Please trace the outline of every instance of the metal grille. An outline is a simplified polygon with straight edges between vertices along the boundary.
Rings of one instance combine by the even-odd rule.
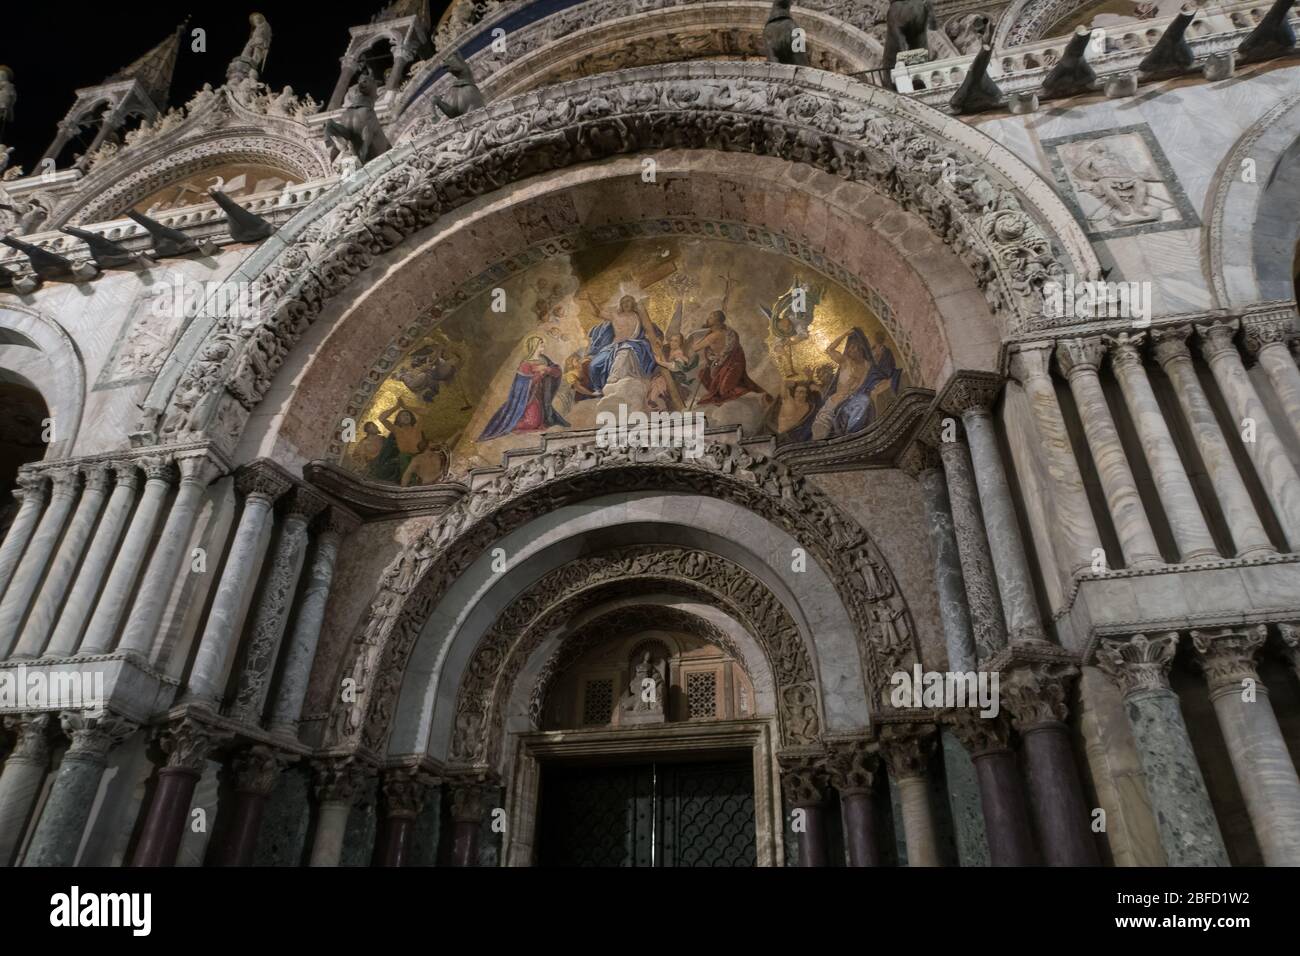
[[[586,681],[583,699],[582,725],[605,725],[611,721],[613,709],[613,679],[595,679]]]
[[[716,672],[695,672],[687,675],[687,693],[688,719],[710,718],[717,715],[716,701],[717,679]]]

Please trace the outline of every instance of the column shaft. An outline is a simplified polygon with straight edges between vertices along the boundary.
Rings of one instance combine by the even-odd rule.
[[[76,499],[80,478],[75,469],[67,469],[54,473],[54,487],[50,501],[22,558],[0,605],[0,660],[8,655],[19,632],[33,597],[41,583]]]
[[[1113,368],[1153,477],[1155,486],[1183,562],[1193,562],[1218,559],[1219,553],[1147,375],[1140,348],[1144,336],[1122,334],[1109,340]]]
[[[876,836],[875,814],[870,793],[856,791],[841,794],[841,805],[847,840],[848,866],[853,867],[872,867],[881,865],[880,853]]]
[[[33,807],[36,801],[49,766],[48,728],[51,720],[49,713],[3,717],[6,726],[15,728],[18,736],[15,748],[6,759],[0,772],[0,866],[11,866],[28,825]]]
[[[160,746],[168,756],[167,765],[159,771],[157,784],[146,816],[142,834],[131,861],[133,866],[171,866],[175,865],[188,820],[194,793],[202,774],[213,739],[207,728],[190,718],[185,718],[171,726],[161,735]]]
[[[928,765],[935,746],[936,735],[929,729],[906,725],[885,725],[880,734],[880,751],[898,791],[908,863],[912,867],[941,865],[928,784]]]
[[[271,748],[255,745],[237,756],[233,762],[236,780],[235,804],[231,822],[226,830],[217,858],[218,866],[247,866],[253,864],[262,821],[268,800],[276,785],[283,765],[283,759]]]
[[[1256,354],[1259,365],[1265,372],[1284,410],[1285,415],[1298,440],[1300,440],[1300,373],[1284,341],[1275,341],[1260,346]],[[1248,343],[1251,332],[1247,331]]]
[[[1007,749],[984,752],[974,756],[973,760],[980,789],[981,803],[989,846],[991,864],[995,866],[1023,866],[1036,864],[1039,859],[1033,840],[1018,764],[1013,750]]]
[[[315,835],[309,862],[309,866],[338,866],[342,855],[347,824],[351,809],[351,800],[321,802],[318,811]]]
[[[13,494],[21,499],[19,510],[0,547],[0,598],[4,595],[16,569],[38,524],[48,496],[47,483],[45,477],[25,472],[19,476],[20,489]]]
[[[942,469],[931,466],[920,473],[918,479],[921,486],[933,556],[940,614],[950,670],[961,672],[973,671],[976,666],[977,653],[971,619],[967,607],[966,592],[953,515]]]
[[[1073,339],[1062,343],[1057,348],[1058,362],[1065,371],[1106,498],[1127,567],[1155,566],[1164,563],[1100,382],[1099,370],[1105,351],[1101,338]]]
[[[1238,471],[1213,410],[1201,385],[1185,342],[1190,330],[1185,328],[1161,329],[1153,334],[1155,355],[1171,382],[1205,465],[1232,537],[1237,557],[1276,553],[1259,519],[1248,491]]]

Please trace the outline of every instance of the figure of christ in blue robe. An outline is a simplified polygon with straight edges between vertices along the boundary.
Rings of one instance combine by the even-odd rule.
[[[617,352],[621,349],[630,349],[634,354],[639,368],[644,376],[648,378],[654,375],[657,365],[652,345],[646,334],[645,323],[640,323],[636,337],[617,342],[611,321],[604,321],[593,327],[589,334],[589,377],[591,388],[596,391],[602,391],[607,383]]]
[[[569,427],[569,423],[551,406],[561,380],[559,376],[546,375],[535,382],[531,375],[518,371],[506,400],[490,420],[478,440],[483,441],[511,433],[525,416],[529,404],[535,400],[540,403],[543,429],[555,426]],[[543,354],[539,360],[549,368],[558,371],[558,366]]]
[[[896,392],[901,382],[902,371],[897,366],[892,351],[882,342],[880,355],[876,356],[865,335],[859,329],[854,329],[845,345],[846,350],[850,343],[856,343],[870,360],[869,371],[862,384],[836,408],[828,437],[840,437],[855,433],[870,424],[875,418],[876,410],[871,398],[873,390],[883,381],[888,381],[892,391]],[[838,385],[838,371],[830,390],[832,395]]]

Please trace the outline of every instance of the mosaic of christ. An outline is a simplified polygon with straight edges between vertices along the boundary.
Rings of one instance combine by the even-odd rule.
[[[362,417],[356,441],[344,450],[344,463],[367,478],[409,486],[433,483],[500,463],[503,451],[538,446],[540,432],[596,428],[598,413],[617,410],[704,412],[710,427],[741,425],[747,435],[774,434],[780,444],[844,437],[868,428],[912,380],[908,361],[867,306],[831,280],[786,257],[722,240],[670,237],[604,245],[537,264],[500,284],[504,297],[489,290],[457,309],[410,349],[375,392]]]

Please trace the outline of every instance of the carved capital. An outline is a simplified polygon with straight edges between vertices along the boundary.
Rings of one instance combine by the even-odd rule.
[[[1277,625],[1284,652],[1300,677],[1300,623],[1288,622]]]
[[[1211,692],[1226,688],[1236,688],[1248,680],[1258,683],[1259,677],[1256,667],[1256,660],[1266,641],[1267,631],[1265,624],[1241,629],[1231,628],[1191,631],[1193,646]]]
[[[426,795],[432,780],[428,775],[416,769],[404,768],[385,770],[382,782],[382,791],[386,815],[390,817],[414,818],[419,815],[423,808]]]
[[[81,469],[74,465],[54,467],[48,471],[52,486],[52,497],[69,497],[78,493],[82,487],[83,477]]]
[[[167,768],[201,774],[206,764],[208,755],[216,742],[217,736],[209,727],[188,716],[167,726],[159,736],[159,746],[167,757]]]
[[[1116,370],[1141,369],[1144,363],[1143,356],[1143,350],[1146,339],[1146,334],[1141,332],[1132,333],[1122,332],[1115,335],[1105,336],[1104,340],[1112,365]]]
[[[972,757],[1010,750],[1010,727],[1005,717],[1000,714],[992,717],[982,716],[978,708],[955,708],[944,715],[945,722]]]
[[[1195,327],[1202,354],[1209,363],[1230,355],[1239,359],[1235,339],[1239,326],[1238,320],[1222,320]]]
[[[1178,632],[1167,632],[1152,639],[1143,634],[1136,634],[1128,641],[1103,639],[1096,650],[1096,664],[1120,689],[1125,696],[1145,691],[1169,690],[1169,674],[1177,649],[1179,637]]]
[[[271,748],[263,745],[255,745],[237,754],[232,763],[235,774],[236,788],[238,792],[265,796],[273,792],[278,781],[281,770],[287,765],[288,761],[285,756]]]
[[[960,417],[968,411],[990,411],[1002,389],[1003,383],[1001,377],[990,373],[974,372],[960,372],[955,375],[944,388],[938,405],[944,413]]]
[[[139,487],[140,481],[140,471],[135,461],[113,461],[110,466],[113,472],[116,485],[120,487],[126,487],[133,490]]]
[[[1064,722],[1068,716],[1068,682],[1079,675],[1079,669],[1072,664],[1061,662],[1036,661],[1019,663],[1000,675],[1000,691],[1003,704],[1011,712],[1015,729],[1021,733],[1051,723]]]
[[[85,490],[102,492],[106,490],[112,480],[114,473],[112,466],[106,462],[102,462],[89,465],[84,470]]]
[[[934,728],[910,724],[887,724],[882,727],[879,737],[880,752],[887,764],[891,775],[897,781],[926,776],[931,758],[936,746],[937,738]]]
[[[14,747],[6,760],[21,759],[28,762],[44,765],[48,761],[50,752],[49,730],[53,716],[47,712],[29,714],[9,715],[2,718],[4,727],[16,734]]]
[[[50,488],[50,482],[45,474],[27,470],[20,470],[16,479],[16,483],[21,491],[21,496],[26,500],[42,501],[48,496]],[[16,492],[16,496],[20,493]]]
[[[324,496],[306,486],[299,485],[294,487],[287,497],[286,517],[300,520],[304,523],[309,522],[328,508],[330,502]]]
[[[1061,370],[1068,378],[1080,371],[1098,372],[1106,354],[1106,344],[1100,336],[1091,336],[1064,340],[1057,345],[1056,357]]]
[[[236,471],[235,486],[239,494],[247,498],[260,497],[272,504],[293,487],[292,482],[278,470],[262,462],[254,462]]]
[[[1175,361],[1190,360],[1190,352],[1186,343],[1193,329],[1190,325],[1168,327],[1152,330],[1151,337],[1153,353],[1158,363],[1163,366]]]
[[[322,514],[318,520],[319,532],[323,534],[331,534],[341,538],[345,538],[361,525],[361,520],[357,515],[346,509],[335,505],[330,505]]]
[[[784,800],[787,810],[803,807],[819,806],[824,800],[826,787],[829,782],[826,753],[787,753],[778,756]]]
[[[484,781],[463,781],[454,784],[451,793],[451,814],[454,822],[461,824],[480,823],[488,809],[488,804],[493,788]]]
[[[175,482],[177,477],[177,469],[172,459],[168,456],[158,455],[154,456],[143,456],[135,460],[136,465],[143,471],[147,480],[156,480],[166,482],[170,484]]]
[[[181,476],[181,482],[201,485],[205,487],[222,474],[222,467],[209,455],[205,452],[177,455],[177,463]]]
[[[923,472],[938,469],[942,467],[940,455],[935,447],[917,440],[908,445],[899,458],[897,464],[898,468],[914,479],[918,478]]]
[[[312,761],[311,766],[314,773],[314,786],[317,799],[323,803],[351,803],[355,795],[357,786],[361,783],[365,775],[352,756],[324,758]]]
[[[138,728],[138,724],[111,713],[93,717],[78,711],[65,711],[60,714],[60,721],[63,732],[71,742],[64,759],[78,759],[105,763],[109,751],[133,734]]]
[[[1272,346],[1279,346],[1286,348],[1289,342],[1296,338],[1297,332],[1293,317],[1285,313],[1271,313],[1267,315],[1249,317],[1242,321],[1245,348],[1250,355],[1257,356],[1262,349]]]
[[[1010,363],[1010,375],[1021,384],[1042,380],[1050,380],[1051,363],[1053,351],[1053,342],[1042,342],[1023,345],[1012,355]]]
[[[830,741],[825,766],[830,783],[841,795],[871,793],[879,763],[879,755],[868,741],[859,739],[850,741]]]

